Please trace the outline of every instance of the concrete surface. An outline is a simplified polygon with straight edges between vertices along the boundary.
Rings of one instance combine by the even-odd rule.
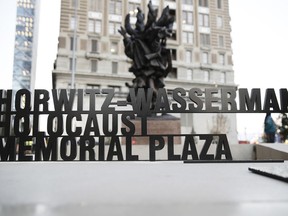
[[[287,144],[279,143],[271,143],[269,144],[259,144],[255,145],[256,147],[256,158],[259,159],[279,159],[288,160],[288,146]]]
[[[185,164],[179,162],[25,162],[0,162],[0,216],[13,216],[38,215],[49,216],[54,215],[59,216],[66,215],[73,216],[86,215],[99,215],[104,216],[118,215],[122,216],[149,215],[165,216],[186,215],[253,216],[257,215],[266,216],[271,215],[286,216],[288,212],[288,184],[284,182],[252,173],[248,170],[248,166],[283,166],[288,167],[288,162],[282,163],[256,164],[258,163],[230,164]]]

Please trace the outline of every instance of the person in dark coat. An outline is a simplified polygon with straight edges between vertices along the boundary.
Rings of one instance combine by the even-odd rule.
[[[267,115],[266,116],[264,122],[264,131],[266,136],[267,142],[268,143],[274,143],[275,141],[276,126],[273,119],[272,120],[271,113],[269,112],[265,114]]]

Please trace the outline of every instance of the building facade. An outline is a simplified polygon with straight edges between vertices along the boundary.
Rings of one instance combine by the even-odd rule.
[[[125,82],[131,83],[134,75],[128,71],[132,61],[125,56],[122,38],[118,31],[123,24],[126,14],[130,14],[132,24],[136,22],[137,6],[147,15],[149,0],[62,0],[58,51],[53,77],[54,88],[61,89],[71,88],[71,80],[75,79],[75,84],[72,88],[82,89],[97,88],[114,88],[117,92],[124,93],[128,91]],[[159,9],[158,15],[160,15],[163,8],[169,5],[171,15],[175,16],[175,22],[173,26],[173,35],[167,42],[167,48],[171,49],[173,64],[173,69],[165,80],[165,87],[168,91],[180,87],[188,90],[196,87],[201,89],[214,87],[225,88],[235,88],[230,35],[231,31],[228,0],[152,0],[153,6]],[[183,133],[226,133],[231,143],[237,143],[236,122],[236,114],[194,114],[180,114]]]

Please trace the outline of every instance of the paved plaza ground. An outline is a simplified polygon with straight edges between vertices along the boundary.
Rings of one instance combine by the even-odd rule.
[[[29,215],[58,216],[67,215],[72,216],[87,215],[121,215],[126,216],[145,215],[203,215],[240,216],[259,215],[264,216],[269,215],[286,216],[288,211],[288,187],[287,183],[252,173],[247,168],[251,166],[288,166],[287,162],[283,163],[248,163],[236,164],[232,163],[222,164],[185,164],[181,162],[162,161],[164,162],[23,162],[0,162],[0,216],[22,216]]]

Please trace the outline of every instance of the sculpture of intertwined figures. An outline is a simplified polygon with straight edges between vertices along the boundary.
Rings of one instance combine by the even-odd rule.
[[[165,87],[164,79],[172,69],[172,62],[170,50],[166,48],[167,38],[172,36],[172,30],[174,19],[175,18],[169,14],[169,5],[164,9],[159,19],[157,20],[158,9],[154,9],[150,0],[148,7],[149,10],[146,24],[144,24],[145,17],[140,8],[137,8],[138,11],[136,16],[137,20],[134,28],[133,29],[130,23],[130,14],[127,14],[125,20],[125,28],[121,27],[118,31],[124,38],[123,40],[125,48],[125,54],[133,61],[132,65],[129,69],[135,76],[131,84],[125,83],[130,88],[135,88],[136,93],[139,88],[143,88],[146,90],[149,88],[153,89],[153,97],[152,102],[154,102],[157,95],[157,89]],[[128,95],[128,102],[130,99]]]

